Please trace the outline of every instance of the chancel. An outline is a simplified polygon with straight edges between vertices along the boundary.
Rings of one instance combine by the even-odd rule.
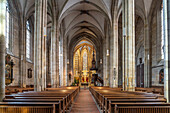
[[[0,113],[102,113],[170,113],[170,52],[170,0],[0,0]]]

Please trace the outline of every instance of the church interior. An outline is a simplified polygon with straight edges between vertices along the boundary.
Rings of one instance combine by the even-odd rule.
[[[0,113],[170,113],[170,51],[170,42],[169,38],[170,34],[170,0],[0,0]]]

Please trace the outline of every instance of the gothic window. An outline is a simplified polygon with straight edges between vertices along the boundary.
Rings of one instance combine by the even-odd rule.
[[[6,38],[6,47],[9,51],[10,47],[10,15],[9,6],[7,2],[6,4],[6,34],[5,32]]]
[[[78,76],[78,68],[79,64],[78,66],[79,62],[78,60],[79,60],[78,50],[75,54],[74,59],[74,75],[77,76]]]
[[[161,58],[164,59],[164,18],[162,17],[164,17],[163,4],[161,6]]]
[[[28,20],[27,19],[26,26],[26,57],[27,59],[31,59],[31,33],[30,24]]]
[[[83,70],[87,70],[87,51],[84,51],[83,58]]]
[[[60,55],[61,50],[60,49],[61,49],[60,44],[60,40],[59,42],[59,68],[61,64],[60,60],[61,62],[61,57],[60,59],[61,53]]]

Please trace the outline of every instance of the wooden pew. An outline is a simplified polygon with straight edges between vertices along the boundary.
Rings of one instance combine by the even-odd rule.
[[[166,100],[164,99],[106,99],[105,106],[104,110],[105,108],[105,113],[107,113],[107,111],[109,108],[109,102],[112,103],[134,103],[132,104],[139,103],[166,103]]]
[[[108,113],[169,113],[170,111],[170,104],[166,103],[113,103],[109,102],[109,108]]]
[[[135,91],[141,91],[146,92],[150,92],[158,94],[164,95],[164,88],[162,87],[155,87],[147,88],[135,87]]]
[[[37,103],[31,102],[0,102],[0,113],[26,113],[24,112],[29,113],[61,113],[61,103],[39,103],[35,102]]]
[[[32,99],[27,99],[23,98],[25,99],[5,99],[2,101],[7,102],[33,102],[46,103],[61,103],[61,110],[59,110],[63,113],[65,113],[65,108],[66,110],[65,105],[65,103],[63,99],[40,99],[42,98],[36,99],[38,98]]]
[[[164,103],[166,103],[166,99],[164,99],[163,95],[150,93],[143,92],[139,91],[135,92],[129,91],[120,91],[119,89],[113,88],[98,88],[90,87],[89,89],[99,106],[103,112],[107,113],[111,108],[108,107],[110,107],[110,103],[124,103],[125,105],[131,103],[131,104],[140,103],[158,103],[157,105]],[[127,112],[123,112],[121,113],[125,113]],[[135,113],[137,112],[133,112],[131,113]],[[113,105],[112,108],[113,110]],[[118,113],[120,112],[115,112]],[[112,111],[111,113],[113,113]],[[167,105],[166,106],[167,108]]]
[[[65,113],[65,109],[66,111],[71,105],[73,101],[79,92],[79,87],[76,87],[72,88],[57,88],[49,91],[37,92],[32,91],[26,92],[15,94],[10,95],[6,95],[6,99],[5,97],[4,102],[35,102],[38,103],[36,102],[50,103],[48,102],[53,103],[60,102],[61,104],[61,112]]]
[[[14,94],[15,92],[15,94],[19,92],[30,91],[34,91],[34,88],[26,88],[12,87],[6,87],[5,92],[6,95]]]

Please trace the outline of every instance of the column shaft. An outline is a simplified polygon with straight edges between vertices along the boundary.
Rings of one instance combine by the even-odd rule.
[[[56,17],[54,13],[53,25],[52,23],[53,27],[52,25],[51,36],[51,56],[50,54],[51,58],[50,61],[51,59],[51,65],[50,63],[51,67],[51,85],[53,88],[57,87],[56,84],[57,84],[56,69],[57,64],[56,63],[56,59],[57,61],[56,56],[57,55],[56,48],[56,42],[57,36],[56,38],[57,34],[57,23],[55,17]]]
[[[109,77],[110,85],[108,86],[113,87],[114,79],[113,81],[114,75],[113,76],[114,64],[114,42],[113,29],[113,25],[111,31],[110,44],[110,70],[109,68],[110,72],[110,79]]]
[[[20,44],[20,74],[21,78],[20,76],[20,82],[19,80],[20,87],[26,87],[26,78],[27,80],[26,73],[26,21],[24,17],[22,21],[21,36],[22,36]]]
[[[59,52],[60,56],[59,54],[60,58],[60,71],[59,69],[60,73],[60,85],[63,86],[64,82],[63,80],[65,79],[63,79],[64,77],[63,71],[64,73],[63,69],[64,71],[64,68],[63,59],[64,61],[63,56],[63,38],[61,38],[60,43],[60,54]]]
[[[106,54],[106,86],[109,86],[110,82],[109,78],[110,80],[110,70],[109,72],[110,68],[110,45],[109,47],[110,43],[109,31],[109,27],[107,30],[106,37],[106,46],[105,44],[106,48],[106,51],[105,49],[106,53],[105,56]],[[107,51],[108,51],[108,52],[107,53]]]
[[[5,18],[6,4],[6,0],[0,0],[0,27],[1,25],[0,34],[0,102],[4,100],[3,99],[5,98]]]
[[[113,56],[114,54],[113,59],[113,73],[112,71],[113,75],[113,79],[112,77],[113,82],[112,86],[113,84],[113,87],[118,87],[118,22],[116,18],[114,21],[113,28],[114,26],[113,33],[114,31],[113,35],[114,34],[113,38],[114,36],[113,43],[113,47],[114,45],[113,50]]]
[[[105,44],[106,46],[105,38],[103,41],[103,75],[104,85],[105,87],[107,83],[106,74],[106,49]]]
[[[123,41],[123,63],[123,79],[124,77],[123,85],[123,89],[129,91],[134,91],[135,89],[135,19],[134,0],[124,0],[122,1],[123,7],[123,30],[124,28],[123,36],[124,34]]]
[[[170,21],[170,0],[165,0],[163,1],[164,15],[164,31],[165,37],[164,35],[165,41],[164,39],[165,43],[165,47],[164,45],[165,52],[164,55],[165,53],[164,66],[164,96],[167,100],[167,102],[170,102],[170,23],[169,25]]]
[[[57,80],[56,78],[57,85],[56,83],[57,87],[61,86],[58,84],[60,83],[59,76],[59,30],[57,28],[57,33],[56,46],[56,74]]]
[[[43,91],[45,89],[46,85],[46,54],[46,37],[44,36],[45,32],[47,17],[46,19],[47,11],[47,0],[35,0],[35,22],[34,39],[34,90],[37,91]]]
[[[67,53],[66,46],[67,42],[66,44],[66,38],[62,39],[64,40],[63,43],[63,86],[66,86],[67,77],[66,79],[67,73]]]
[[[149,45],[150,47],[149,41],[150,43],[149,38],[149,23],[147,18],[144,23],[145,23],[144,26],[145,37],[144,38],[144,47],[145,51],[144,64],[144,87],[150,87],[150,64],[149,66],[150,63],[149,62],[150,58],[149,60],[150,54],[150,49]]]

